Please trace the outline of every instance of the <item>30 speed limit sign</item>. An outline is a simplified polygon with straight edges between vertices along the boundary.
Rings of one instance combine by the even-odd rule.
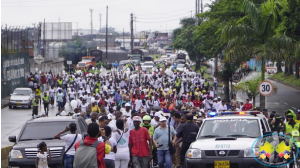
[[[271,82],[267,81],[263,81],[259,84],[259,88],[258,88],[261,95],[266,96],[270,95],[273,91],[274,88]]]
[[[241,75],[238,73],[234,73],[232,76],[232,82],[238,83],[241,79]]]

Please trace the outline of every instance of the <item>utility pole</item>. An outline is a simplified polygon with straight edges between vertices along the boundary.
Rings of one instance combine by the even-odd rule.
[[[44,28],[43,35],[44,37],[43,42],[44,46],[43,49],[44,47],[44,51],[43,55],[45,59],[46,55],[46,46],[45,33],[45,18],[44,21],[44,26],[43,30]]]
[[[202,14],[203,12],[203,0],[199,0],[201,1],[200,5],[201,11]]]
[[[108,7],[107,5],[106,16],[106,63],[107,65],[108,57]]]
[[[131,12],[131,24],[130,22],[131,30],[131,45],[130,43],[131,50],[131,54],[133,54],[133,43],[134,45],[133,38],[133,15]]]
[[[101,33],[101,24],[102,14],[99,14],[100,20],[100,24],[99,33]]]
[[[124,27],[123,30],[123,43],[124,49],[125,51],[125,47],[124,34]]]
[[[92,20],[93,14],[93,9],[90,8],[91,16],[91,24],[90,22],[91,26],[91,36],[93,33],[93,18]]]
[[[192,15],[192,10],[190,11],[191,13],[191,18],[193,18]]]

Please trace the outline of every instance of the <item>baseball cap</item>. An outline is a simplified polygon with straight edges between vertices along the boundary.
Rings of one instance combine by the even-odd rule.
[[[131,106],[128,102],[127,104],[126,102],[125,107],[130,107]]]
[[[193,116],[193,120],[197,120],[197,117],[195,116]]]
[[[159,118],[159,120],[160,122],[168,120],[166,118],[162,116],[162,117]]]
[[[133,119],[133,121],[137,121],[141,122],[141,118],[138,116],[134,116]]]
[[[138,112],[134,109],[130,112],[132,113],[136,113]]]
[[[202,121],[201,117],[200,119],[199,117],[196,122],[197,123],[201,123]]]
[[[160,117],[161,115],[161,113],[160,112],[156,112],[154,116],[156,117]]]

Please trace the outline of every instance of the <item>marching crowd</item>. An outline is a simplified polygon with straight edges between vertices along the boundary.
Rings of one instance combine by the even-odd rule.
[[[184,167],[185,154],[194,139],[189,136],[192,131],[197,133],[208,111],[236,111],[252,109],[253,98],[247,99],[245,103],[237,101],[235,97],[230,101],[223,101],[217,94],[218,81],[215,77],[212,84],[201,74],[189,71],[179,73],[175,68],[164,66],[160,69],[153,69],[144,71],[138,66],[131,64],[109,71],[101,67],[99,74],[79,71],[73,74],[54,75],[50,72],[39,75],[30,73],[28,77],[29,86],[35,91],[36,97],[33,101],[33,116],[38,114],[38,109],[43,102],[45,115],[48,116],[49,108],[58,108],[57,116],[76,115],[84,118],[88,126],[88,136],[81,142],[82,136],[76,134],[76,124],[72,123],[54,137],[66,141],[66,153],[64,157],[64,167],[93,167],[126,168],[131,165],[135,168],[154,167],[166,168],[177,167]],[[43,156],[45,163],[46,144],[39,144],[40,151],[36,164],[38,168],[42,163],[39,156]],[[65,112],[66,105],[74,111]],[[69,130],[71,134],[61,135]]]

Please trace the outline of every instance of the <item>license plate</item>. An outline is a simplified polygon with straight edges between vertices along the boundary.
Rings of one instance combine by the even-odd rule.
[[[230,161],[214,161],[214,168],[230,168]]]
[[[16,105],[21,105],[21,103],[16,103]]]

